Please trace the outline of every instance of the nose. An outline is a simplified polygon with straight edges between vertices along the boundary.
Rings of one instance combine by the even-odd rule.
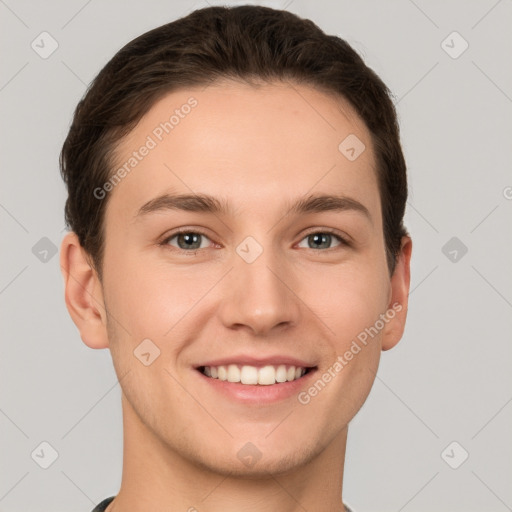
[[[295,284],[292,269],[286,266],[286,262],[270,249],[264,249],[262,253],[253,261],[245,259],[238,254],[234,254],[232,269],[223,283],[223,298],[218,311],[221,321],[227,328],[241,330],[248,330],[254,335],[266,336],[277,330],[298,325],[301,303],[300,299],[294,292]]]

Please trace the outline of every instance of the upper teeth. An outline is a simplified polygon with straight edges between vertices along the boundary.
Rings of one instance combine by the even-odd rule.
[[[275,366],[269,365],[263,367],[259,367],[244,365],[240,367],[234,363],[226,366],[222,365],[217,367],[213,366],[205,366],[203,373],[208,376],[217,379],[236,383],[240,382],[243,384],[254,385],[258,384],[263,385],[270,385],[298,379],[306,372],[305,368],[292,366],[287,367],[284,365]]]

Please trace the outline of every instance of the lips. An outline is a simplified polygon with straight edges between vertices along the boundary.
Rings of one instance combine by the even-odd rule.
[[[289,366],[293,366],[307,369],[316,367],[315,363],[307,360],[285,355],[278,355],[262,357],[247,355],[239,355],[237,356],[231,356],[203,362],[195,366],[196,369],[207,366],[211,367],[228,366],[233,364],[241,367],[245,365],[257,367],[272,366],[278,366],[282,365]]]
[[[318,366],[312,366],[308,368],[282,365],[275,366],[269,365],[256,367],[248,365],[242,365],[240,370],[238,364],[223,366],[199,366],[193,369],[197,376],[198,392],[208,400],[215,404],[217,399],[228,399],[230,403],[237,403],[244,407],[254,407],[259,408],[296,399],[299,392],[310,386],[318,370]],[[284,377],[284,372],[278,368],[282,366],[286,367],[286,381],[281,381]],[[217,374],[216,378],[213,374],[216,368]],[[287,380],[289,371],[291,380]],[[206,374],[209,367],[210,376]],[[220,369],[224,368],[224,375]]]

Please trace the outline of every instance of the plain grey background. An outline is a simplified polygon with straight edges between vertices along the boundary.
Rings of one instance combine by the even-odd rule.
[[[396,96],[410,185],[406,222],[414,241],[408,323],[404,337],[396,348],[383,354],[378,376],[367,401],[350,426],[344,486],[344,500],[357,512],[512,511],[512,362],[512,285],[512,180],[511,165],[512,56],[512,4],[509,0],[451,1],[394,0],[334,1],[287,0],[251,3],[286,9],[315,21],[324,31],[345,38],[388,85]],[[2,322],[0,369],[0,511],[90,511],[99,501],[118,492],[121,479],[122,437],[120,390],[108,350],[92,350],[84,345],[65,308],[57,253],[64,232],[63,210],[66,193],[58,171],[58,155],[76,105],[91,80],[118,49],[139,34],[205,6],[221,2],[85,0],[39,2],[0,0],[1,75],[0,82],[2,185],[0,195],[2,258],[0,281],[0,307]],[[46,470],[41,465],[52,461],[53,449],[58,456]]]

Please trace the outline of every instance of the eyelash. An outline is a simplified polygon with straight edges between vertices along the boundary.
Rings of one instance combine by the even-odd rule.
[[[179,252],[194,255],[198,252],[205,249],[185,250],[169,245],[169,241],[181,234],[197,234],[205,237],[209,239],[209,236],[204,232],[200,230],[183,228],[174,232],[159,243],[158,245],[164,247],[172,247],[172,250],[176,250]],[[307,233],[306,233],[300,241],[300,242],[309,236],[316,234],[328,234],[336,238],[340,242],[340,246],[317,250],[312,248],[307,248],[316,252],[328,252],[344,247],[350,247],[351,243],[332,229],[318,229]]]

